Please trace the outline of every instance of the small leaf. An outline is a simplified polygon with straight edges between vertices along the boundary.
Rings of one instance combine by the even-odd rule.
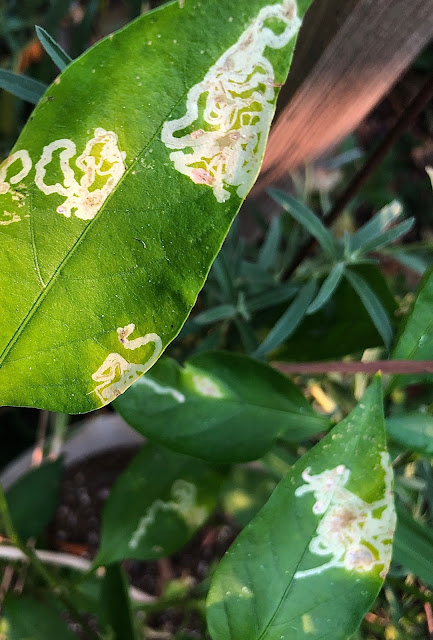
[[[117,480],[105,505],[103,515],[101,544],[97,558],[94,562],[95,566],[104,565],[129,558],[148,560],[169,555],[184,545],[198,528],[206,521],[216,504],[221,478],[218,473],[202,462],[161,448],[147,443]]]
[[[313,314],[326,304],[337,288],[344,273],[345,266],[344,263],[337,263],[333,268],[323,283],[318,294],[308,308],[307,315]]]
[[[399,507],[397,510],[397,527],[394,540],[394,561],[403,567],[408,573],[412,573],[431,587],[433,587],[433,533],[432,528],[415,520],[405,507]]]
[[[297,462],[277,487],[266,504],[240,534],[220,563],[213,579],[207,602],[208,627],[213,640],[276,640],[282,637],[291,640],[347,640],[356,630],[378,593],[389,567],[395,523],[395,513],[392,495],[392,469],[386,448],[380,377],[376,378],[358,406],[318,444]]]
[[[400,415],[387,418],[386,423],[387,431],[394,441],[411,451],[415,451],[429,456],[433,456],[433,416],[427,413],[416,412]]]
[[[35,27],[37,36],[46,52],[50,57],[56,66],[62,71],[72,62],[72,59],[52,37],[46,30],[39,26]]]
[[[276,349],[277,347],[291,336],[302,321],[314,297],[316,290],[316,285],[315,281],[310,281],[301,288],[296,297],[286,311],[280,318],[263,341],[254,354],[255,357],[259,358]]]
[[[27,76],[21,75],[5,69],[0,69],[0,89],[3,89],[24,100],[33,104],[37,104],[47,89],[47,86],[42,83]]]
[[[285,433],[285,437],[292,442],[299,442],[330,427],[327,418],[316,413],[290,379],[266,365],[244,356],[222,352],[211,352],[197,355],[189,359],[183,369],[173,360],[163,359],[124,394],[115,401],[114,406],[121,416],[135,429],[152,440],[177,451],[215,462],[231,462],[257,459],[269,450],[278,435]]]
[[[258,265],[265,270],[269,270],[274,264],[278,254],[278,248],[280,244],[282,231],[281,226],[281,221],[279,216],[274,216],[271,221],[269,229],[262,247],[259,252],[258,261]]]
[[[268,191],[272,198],[277,202],[299,223],[304,226],[311,235],[315,237],[323,249],[329,256],[334,258],[336,255],[336,247],[332,235],[326,228],[316,214],[303,204],[298,201],[291,195],[277,189],[271,188]]]
[[[415,219],[410,217],[409,219],[391,228],[362,245],[359,250],[361,252],[366,253],[377,250],[390,244],[407,233],[413,226]]]
[[[13,524],[20,538],[25,541],[32,537],[37,538],[49,523],[53,515],[58,502],[62,472],[62,459],[51,462],[47,462],[23,475],[15,484],[10,487],[6,494]]]
[[[247,309],[251,313],[267,309],[282,303],[294,297],[298,290],[296,286],[289,282],[274,287],[262,292],[248,298],[246,302]]]
[[[382,235],[385,230],[402,214],[402,205],[396,200],[382,208],[369,222],[368,222],[350,238],[350,247],[351,251],[358,251],[370,242]]]
[[[382,304],[367,282],[357,273],[350,269],[346,269],[344,274],[347,279],[360,298],[377,330],[381,336],[387,349],[390,348],[393,338],[393,330],[388,316]]]
[[[207,310],[194,316],[193,320],[196,325],[204,326],[206,325],[213,324],[220,321],[233,318],[237,312],[236,308],[230,304],[222,304]]]
[[[105,568],[105,573],[102,584],[101,596],[102,614],[103,624],[109,626],[114,634],[115,640],[137,640],[138,637],[135,630],[130,598],[128,588],[128,582],[123,568],[117,564],[113,564]]]
[[[69,630],[64,621],[56,610],[47,606],[43,603],[23,595],[17,596],[7,594],[3,609],[2,624],[2,630],[5,635],[5,640],[76,640],[76,634]]]

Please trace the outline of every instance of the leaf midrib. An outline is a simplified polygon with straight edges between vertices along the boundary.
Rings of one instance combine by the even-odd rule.
[[[186,89],[175,103],[166,117],[164,118],[151,138],[124,173],[121,179],[95,216],[89,222],[76,239],[64,257],[55,270],[52,275],[31,306],[28,312],[19,325],[4,348],[0,355],[0,367],[4,362],[32,318],[53,286],[57,282],[57,278],[63,268],[74,254],[78,247],[89,231],[107,208],[110,201],[131,171],[137,166],[143,155],[153,143],[156,139],[164,124],[188,93],[188,89]]]

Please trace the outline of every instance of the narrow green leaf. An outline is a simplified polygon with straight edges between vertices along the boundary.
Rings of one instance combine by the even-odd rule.
[[[257,338],[250,324],[242,317],[239,315],[235,317],[234,322],[236,326],[238,331],[245,351],[247,355],[251,355],[257,348],[259,343]]]
[[[5,69],[0,69],[0,89],[3,89],[24,100],[33,104],[37,104],[47,89],[47,86],[42,83],[27,76],[21,75]]]
[[[396,200],[382,208],[369,222],[368,222],[350,238],[350,245],[351,251],[355,251],[359,250],[373,240],[382,235],[385,230],[402,214],[402,205]]]
[[[285,81],[300,24],[311,0],[282,0],[268,4],[265,0],[207,0],[205,12],[201,0],[188,0],[183,6],[173,1],[137,19],[72,61],[40,102],[10,155],[0,169],[0,214],[2,247],[0,263],[0,404],[40,407],[66,413],[88,412],[112,401],[150,367],[179,332],[193,305],[235,216],[258,174],[280,84]]]
[[[407,233],[413,226],[415,220],[414,218],[410,218],[405,221],[385,231],[381,234],[367,242],[360,247],[360,251],[366,253],[377,250],[390,244]]]
[[[21,539],[37,538],[49,523],[53,515],[58,502],[63,465],[61,459],[52,462],[47,462],[23,475],[6,493],[13,524]]]
[[[320,640],[347,640],[356,630],[380,589],[389,566],[395,522],[395,513],[392,495],[392,470],[386,448],[381,387],[381,380],[376,378],[359,405],[318,444],[298,461],[276,488],[268,502],[240,534],[221,562],[213,579],[207,603],[208,627],[213,640]]]
[[[258,261],[258,265],[265,270],[269,270],[275,263],[278,253],[278,248],[280,244],[282,230],[280,216],[274,216],[271,221],[264,243],[259,252]]]
[[[433,588],[433,532],[430,527],[415,520],[405,507],[399,507],[397,510],[397,527],[394,540],[394,561],[402,566],[408,573],[412,573]]]
[[[224,304],[208,309],[205,311],[196,315],[193,319],[195,324],[203,326],[215,323],[224,320],[232,318],[236,315],[237,311],[233,305],[229,304]]]
[[[123,569],[119,564],[113,564],[105,568],[105,574],[103,580],[101,594],[101,600],[103,619],[104,625],[108,625],[116,640],[138,640],[138,636],[135,629],[127,579]]]
[[[379,299],[366,281],[357,273],[350,269],[346,269],[344,275],[358,295],[369,314],[371,319],[382,338],[387,349],[390,348],[393,338],[393,330],[387,313]]]
[[[257,459],[269,450],[278,435],[285,433],[285,437],[292,442],[299,442],[330,427],[328,420],[314,411],[296,386],[285,376],[266,365],[244,356],[223,352],[212,352],[196,355],[189,359],[182,369],[174,360],[162,359],[144,376],[114,403],[116,410],[132,427],[152,440],[177,451],[216,462],[231,462]]]
[[[310,281],[302,287],[296,297],[286,311],[281,317],[270,331],[255,353],[255,357],[262,357],[275,349],[288,338],[291,336],[302,321],[314,297],[316,290],[316,285],[315,281]]]
[[[77,636],[68,628],[58,612],[54,609],[47,606],[43,603],[23,595],[17,596],[7,594],[4,604],[2,619],[2,630],[5,635],[5,640],[76,640]]]
[[[424,243],[412,243],[408,245],[399,245],[388,247],[382,250],[382,254],[389,256],[397,261],[404,266],[407,267],[422,276],[433,264],[433,244],[428,242]]]
[[[433,416],[427,413],[416,412],[391,417],[386,420],[387,430],[392,439],[400,444],[407,449],[421,453],[429,456],[433,456]]]
[[[344,273],[345,266],[344,263],[337,263],[332,269],[328,276],[323,283],[316,297],[308,308],[307,315],[313,314],[326,304],[337,288]]]
[[[36,34],[44,49],[57,67],[62,71],[72,62],[72,59],[52,37],[46,30],[39,26],[35,26]]]
[[[252,313],[270,308],[286,301],[294,297],[298,290],[298,287],[289,282],[274,287],[253,296],[247,299],[246,304],[249,312]]]
[[[165,450],[152,444],[146,444],[117,480],[104,507],[102,526],[102,537],[98,556],[94,562],[95,566],[104,565],[128,558],[148,560],[172,554],[186,543],[194,533],[207,519],[215,507],[222,477],[206,464],[192,458]]]
[[[433,267],[424,276],[418,288],[416,297],[411,309],[406,318],[392,354],[392,359],[427,360],[433,360],[433,317],[432,313],[433,305]],[[433,381],[433,374],[412,374],[414,375],[394,376],[389,388],[390,390],[398,384],[411,384],[420,381]]]
[[[299,223],[318,241],[324,251],[331,257],[336,257],[336,247],[332,235],[326,228],[316,214],[302,203],[298,201],[291,195],[277,189],[271,188],[268,191],[272,198],[277,202]]]

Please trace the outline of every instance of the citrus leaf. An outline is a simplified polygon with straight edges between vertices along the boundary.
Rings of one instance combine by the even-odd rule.
[[[433,587],[433,532],[431,528],[424,523],[415,520],[405,507],[402,506],[397,509],[397,517],[398,519],[394,542],[394,561],[399,564],[409,573],[413,573],[431,587]]]
[[[299,25],[311,0],[238,0],[187,1],[183,7],[177,0],[143,16],[97,44],[67,67],[40,101],[11,154],[0,169],[0,403],[12,405],[34,406],[69,413],[85,412],[109,403],[152,365],[183,325],[234,217],[255,180],[259,170],[280,84],[286,79]]]
[[[213,640],[260,640],[346,640],[354,633],[379,591],[389,566],[395,520],[395,513],[392,495],[392,469],[386,449],[381,386],[380,378],[376,378],[357,407],[318,444],[298,461],[279,484],[266,504],[240,534],[221,562],[213,579],[207,603],[208,627]]]
[[[433,455],[433,416],[427,413],[416,412],[389,417],[386,421],[386,425],[388,433],[394,441],[400,444],[407,449],[421,453],[429,456]]]
[[[426,272],[418,288],[416,297],[411,309],[406,318],[392,354],[392,359],[427,360],[433,360],[433,319],[432,315],[433,303],[433,268]],[[433,381],[432,374],[395,375],[390,384],[389,391],[397,384],[405,385],[421,381]]]
[[[102,584],[101,596],[102,612],[102,619],[105,624],[109,626],[116,640],[138,640],[138,635],[135,630],[133,614],[128,589],[128,581],[122,566],[113,564],[105,568],[105,573]]]
[[[23,596],[7,595],[4,605],[2,620],[2,629],[5,640],[60,640],[73,640],[77,638],[76,634],[69,629],[57,610],[27,596]]]
[[[135,429],[152,440],[177,451],[216,462],[230,462],[252,460],[260,457],[269,450],[277,437],[283,433],[290,442],[299,442],[330,427],[328,420],[314,411],[299,390],[288,378],[266,365],[244,356],[222,352],[208,352],[189,358],[182,369],[174,360],[164,358],[124,394],[116,400],[114,406],[121,416]]]
[[[184,545],[198,528],[205,522],[215,507],[222,478],[217,472],[203,462],[163,449],[152,444],[146,444],[117,480],[104,507],[103,516],[101,546],[94,564],[98,566],[108,564],[128,558],[147,560],[169,555]]]

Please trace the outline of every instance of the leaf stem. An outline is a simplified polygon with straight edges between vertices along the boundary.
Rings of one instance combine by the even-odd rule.
[[[359,373],[370,374],[374,374],[380,371],[384,374],[394,375],[421,374],[433,374],[433,360],[378,360],[373,362],[305,362],[301,363],[281,362],[274,361],[270,363],[272,367],[286,374],[299,374],[303,375],[312,374],[325,374],[329,373],[354,374]]]

